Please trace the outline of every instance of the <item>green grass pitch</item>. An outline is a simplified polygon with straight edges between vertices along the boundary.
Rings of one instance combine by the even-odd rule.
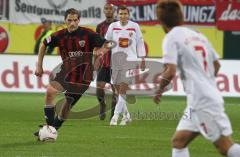
[[[97,116],[88,119],[74,120],[68,120],[58,132],[58,137],[57,141],[53,143],[47,142],[39,142],[33,137],[32,133],[38,129],[37,126],[44,122],[43,115],[44,94],[28,94],[6,93],[0,93],[0,157],[150,157],[171,157],[171,148],[170,139],[175,130],[176,126],[185,106],[185,97],[163,97],[160,107],[156,107],[151,98],[137,97],[137,103],[128,105],[130,112],[134,114],[134,120],[130,125],[123,127],[119,126],[115,127],[109,127],[109,117],[104,121],[100,121]],[[225,98],[226,110],[232,123],[234,133],[233,137],[236,142],[240,143],[240,103],[239,98]],[[190,146],[190,152],[192,157],[222,157],[217,152],[212,144],[199,136]],[[89,109],[96,106],[97,101],[94,96],[84,96],[78,103],[72,111],[77,112]]]

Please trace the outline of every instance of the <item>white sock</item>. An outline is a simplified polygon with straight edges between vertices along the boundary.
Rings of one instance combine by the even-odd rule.
[[[120,95],[120,98],[123,104],[123,117],[127,116],[131,117],[130,116],[127,106],[126,99],[126,95]]]
[[[123,118],[128,117],[126,118],[131,118],[130,114],[127,107],[127,104],[125,102],[123,109]]]
[[[238,144],[233,144],[229,149],[227,155],[229,157],[240,157],[240,145]]]
[[[179,149],[173,148],[172,151],[172,157],[190,157],[189,151],[188,148]]]
[[[113,118],[117,116],[118,117],[122,112],[123,114],[123,110],[125,101],[120,94],[118,97],[118,99],[114,112],[114,117]]]

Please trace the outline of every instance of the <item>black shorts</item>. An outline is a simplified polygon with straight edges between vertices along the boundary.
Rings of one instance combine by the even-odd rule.
[[[59,71],[61,72],[57,73],[55,77],[51,79],[51,81],[55,81],[57,82],[64,88],[65,94],[66,99],[69,105],[70,104],[71,106],[75,105],[80,98],[85,92],[89,87],[91,82],[92,81],[81,80],[81,82],[69,82],[68,79],[69,81],[68,77],[64,71]],[[81,77],[83,76],[78,76]]]
[[[98,70],[97,78],[97,82],[103,82],[110,83],[111,81],[111,67],[106,67],[108,68],[105,67],[103,67]]]

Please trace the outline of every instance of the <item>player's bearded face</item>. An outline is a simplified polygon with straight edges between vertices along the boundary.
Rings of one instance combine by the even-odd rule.
[[[65,20],[65,23],[67,26],[68,31],[71,32],[75,31],[78,27],[78,25],[80,21],[78,18],[78,15],[76,14],[69,14]]]
[[[124,24],[127,23],[128,19],[129,19],[129,15],[128,10],[124,9],[126,10],[119,10],[118,14],[120,22]]]

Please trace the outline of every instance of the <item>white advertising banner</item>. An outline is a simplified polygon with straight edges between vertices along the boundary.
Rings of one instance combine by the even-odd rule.
[[[61,58],[58,56],[45,56],[44,61],[44,75],[40,78],[35,76],[34,73],[36,65],[37,60],[37,56],[10,55],[0,55],[0,64],[1,62],[0,71],[0,92],[45,92],[46,86],[48,83],[49,75],[52,69],[53,69],[61,62]],[[217,78],[216,79],[218,88],[222,95],[228,97],[240,97],[240,69],[237,67],[240,67],[240,61],[226,60],[221,60],[221,69]],[[151,85],[147,84],[146,81],[147,77],[136,77],[135,80],[139,84],[135,90],[130,92],[132,94],[145,94],[149,95],[151,89]],[[183,87],[179,78],[180,77],[176,77],[173,81],[173,88],[165,94],[167,95],[184,95]],[[92,89],[96,86],[94,81],[91,85]],[[91,90],[87,92],[95,92],[95,90]],[[146,59],[148,60],[152,60],[156,61],[156,59]]]
[[[54,23],[59,23],[59,24],[63,23],[65,11],[70,8],[74,8],[78,10],[81,14],[81,18],[80,23],[82,25],[95,25],[99,23],[105,19],[105,17],[103,13],[104,4],[106,3],[106,0],[11,0],[9,5],[10,9],[10,22],[18,24],[39,23],[46,21],[50,21]]]

